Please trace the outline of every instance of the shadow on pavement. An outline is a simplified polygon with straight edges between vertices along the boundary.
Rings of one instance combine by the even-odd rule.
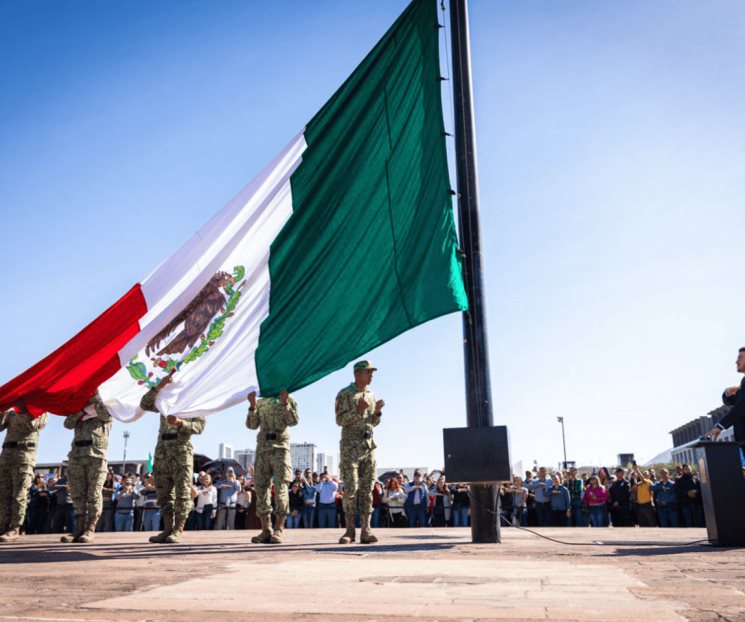
[[[430,551],[447,550],[463,543],[457,540],[448,544],[432,542],[398,543],[382,543],[362,545],[313,544],[303,545],[292,544],[272,545],[258,545],[247,542],[227,543],[222,542],[208,543],[186,543],[174,545],[158,545],[147,543],[121,544],[55,545],[26,545],[18,544],[0,548],[0,564],[43,564],[110,559],[142,559],[158,557],[201,556],[234,554],[239,555],[244,559],[252,554],[263,557],[274,552],[299,552],[337,554],[368,555],[376,553]]]

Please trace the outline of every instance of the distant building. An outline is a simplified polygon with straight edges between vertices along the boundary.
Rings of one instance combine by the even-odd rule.
[[[643,466],[651,466],[659,464],[669,464],[673,462],[672,453],[672,449],[668,449],[655,456],[649,460],[645,462]]]
[[[249,448],[242,450],[236,450],[234,453],[234,459],[245,469],[247,469],[249,465],[254,465],[256,456],[255,450]]]
[[[671,462],[678,464],[696,464],[695,451],[685,445],[697,440],[711,430],[730,410],[731,406],[721,406],[704,415],[692,420],[670,432],[673,440],[673,448],[671,452]],[[719,439],[723,441],[734,441],[734,432],[731,427],[720,434]]]
[[[225,443],[220,443],[219,446],[218,459],[233,459],[234,457],[233,446]]]
[[[334,454],[326,452],[319,452],[316,457],[316,465],[315,472],[322,473],[326,469],[330,475],[335,475],[335,458]]]
[[[307,469],[313,470],[316,462],[316,445],[312,443],[291,443],[290,446],[291,462],[294,469],[299,469],[303,471]]]

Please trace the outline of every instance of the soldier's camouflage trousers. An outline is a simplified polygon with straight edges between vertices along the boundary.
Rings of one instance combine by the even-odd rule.
[[[157,498],[162,514],[173,513],[177,522],[181,519],[186,519],[192,507],[191,493],[193,473],[193,459],[190,455],[187,462],[172,457],[154,461],[153,475],[157,493]]]
[[[10,451],[5,450],[0,458],[0,533],[19,528],[22,524],[25,516],[27,504],[27,494],[33,480],[33,465],[35,461],[35,452]]]
[[[376,465],[375,454],[373,450],[368,451],[360,455],[351,455],[342,451],[340,465],[340,475],[344,485],[344,492],[342,501],[345,514],[356,514],[359,508],[360,514],[372,514],[372,494],[376,473]]]
[[[256,456],[254,475],[254,482],[257,498],[257,515],[262,516],[272,513],[271,498],[272,477],[274,477],[275,499],[275,510],[277,514],[289,514],[289,498],[288,487],[292,477],[292,472],[290,452],[286,450],[277,450],[269,452],[262,452]]]
[[[102,489],[107,473],[107,460],[91,456],[83,456],[81,457],[70,457],[68,471],[68,481],[74,509],[75,515],[87,515],[89,519],[94,516],[100,516],[102,512]]]

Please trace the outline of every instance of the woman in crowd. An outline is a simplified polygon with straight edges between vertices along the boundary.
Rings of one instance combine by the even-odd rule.
[[[584,505],[588,508],[591,527],[601,527],[605,526],[605,516],[607,512],[607,490],[600,483],[597,475],[592,475],[589,479],[584,495]]]
[[[449,523],[452,503],[452,497],[449,489],[446,484],[446,479],[445,475],[441,475],[438,479],[434,489],[430,494],[433,498],[432,513],[432,527],[444,527]]]
[[[385,505],[388,509],[390,520],[391,527],[405,527],[407,523],[404,507],[405,506],[406,496],[397,477],[392,477],[388,480],[382,500]]]
[[[607,467],[602,466],[598,470],[598,474],[599,484],[605,488],[609,493],[610,487],[614,480],[614,476],[610,474],[610,473]],[[603,526],[608,527],[610,523],[609,518],[609,505],[610,504],[606,503],[606,509],[605,513],[603,517]]]
[[[194,498],[195,511],[197,515],[196,528],[199,530],[208,530],[212,529],[212,524],[217,512],[217,489],[213,486],[211,477],[208,473],[204,473],[199,479],[200,485],[192,492],[196,494]]]
[[[291,529],[298,528],[301,520],[304,506],[304,501],[303,494],[298,481],[293,481],[290,486],[289,497],[289,513],[286,519],[286,528]]]
[[[516,526],[525,526],[527,523],[527,513],[526,509],[529,492],[527,488],[523,486],[523,482],[522,478],[518,476],[514,476],[513,481],[513,488],[514,492],[513,503],[513,524]]]
[[[455,527],[468,527],[468,518],[470,506],[469,487],[465,484],[459,484],[451,488],[452,498],[453,523]]]
[[[97,531],[102,531],[109,532],[114,531],[114,518],[115,506],[113,498],[116,484],[115,477],[113,471],[109,470],[106,475],[102,490],[103,505],[102,506],[102,515],[97,526]]]
[[[40,534],[44,532],[50,505],[50,500],[45,478],[42,474],[35,475],[34,482],[29,491],[29,499],[27,509],[27,533],[32,534]]]
[[[371,528],[378,528],[380,525],[380,518],[383,507],[383,497],[384,491],[382,483],[380,481],[376,480],[373,486],[373,511],[371,517]]]

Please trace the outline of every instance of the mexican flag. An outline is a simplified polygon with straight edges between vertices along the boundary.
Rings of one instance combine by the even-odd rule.
[[[451,202],[441,102],[436,0],[414,0],[331,99],[260,173],[186,243],[70,341],[0,389],[0,407],[9,408],[21,397],[34,415],[46,411],[62,415],[79,410],[97,388],[114,417],[127,422],[140,416],[139,402],[145,391],[172,373],[174,381],[159,393],[157,404],[162,413],[190,417],[211,414],[243,401],[250,390],[273,396],[283,389],[296,390],[342,367],[381,344],[430,319],[467,308]]]

